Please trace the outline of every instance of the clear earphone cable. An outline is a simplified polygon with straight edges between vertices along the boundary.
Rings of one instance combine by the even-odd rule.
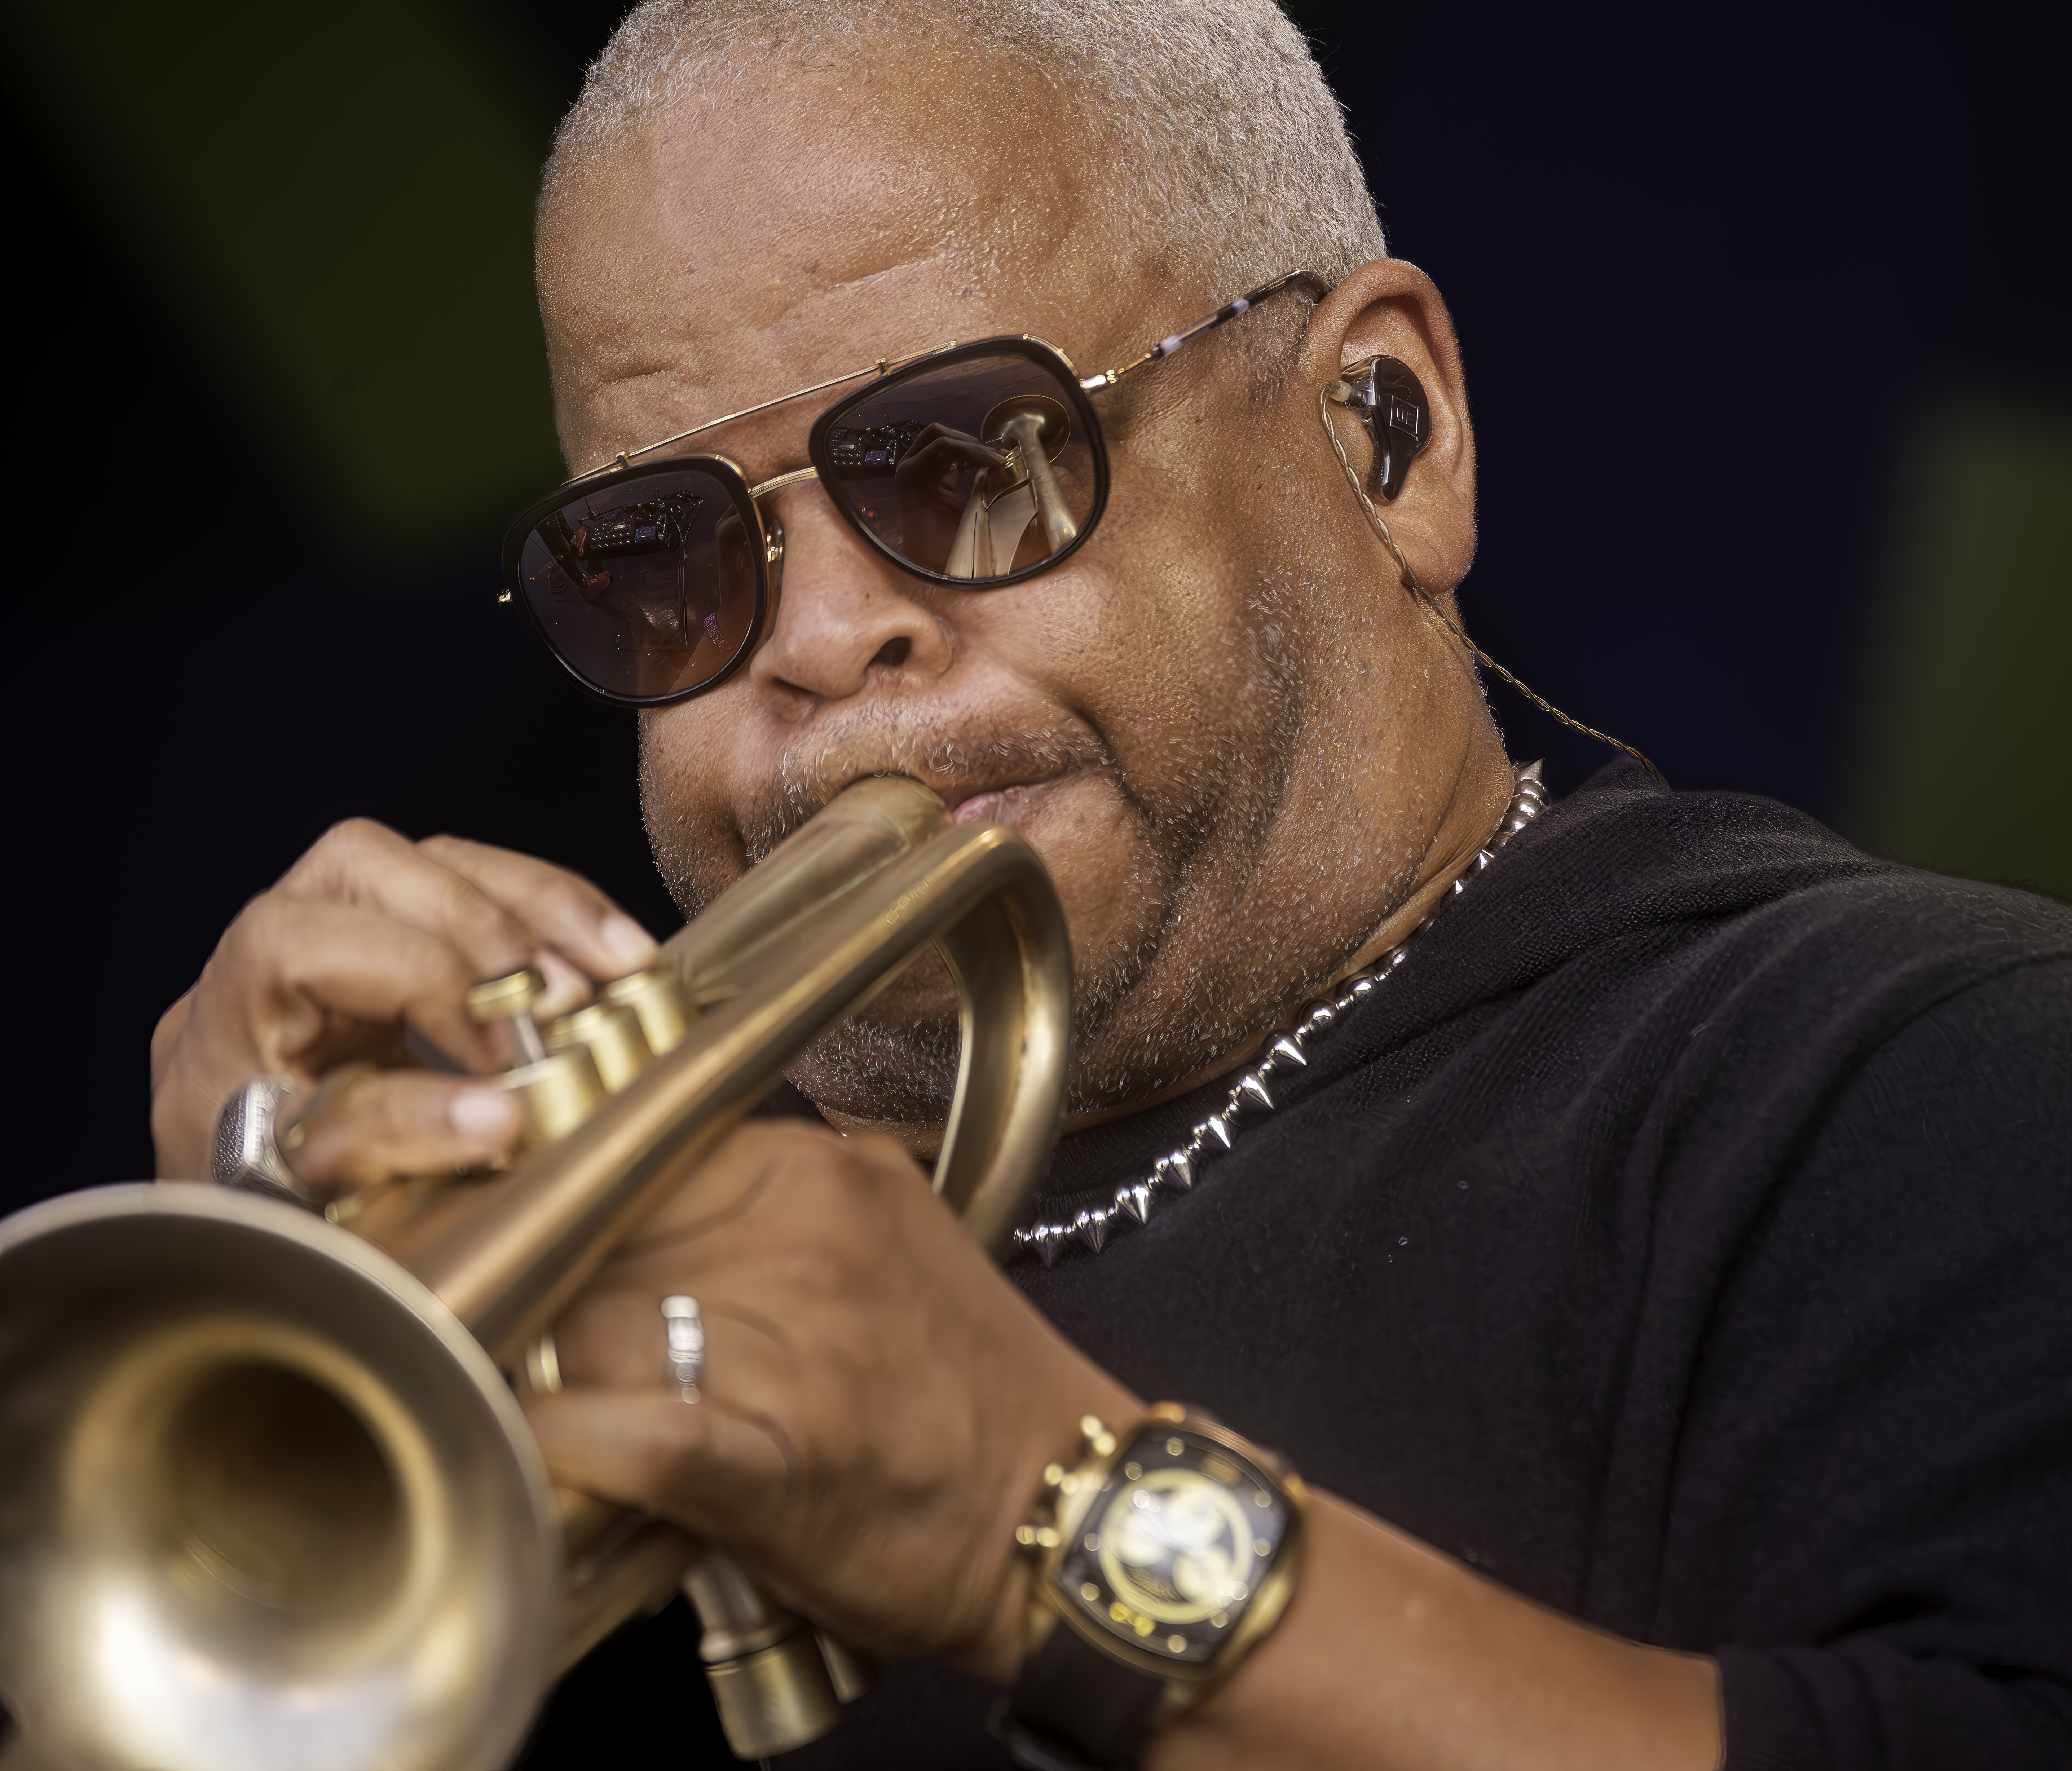
[[[1416,575],[1355,469],[1330,417],[1330,404],[1349,398],[1352,390],[1342,381],[1333,380],[1319,390],[1318,408],[1321,423],[1348,483],[1373,527],[1399,569],[1402,586],[1417,598],[1421,607],[1483,666],[1546,714],[1580,734],[1620,751],[1642,764],[1660,786],[1667,787],[1667,779],[1651,759],[1635,746],[1576,720],[1548,701],[1470,639]]]

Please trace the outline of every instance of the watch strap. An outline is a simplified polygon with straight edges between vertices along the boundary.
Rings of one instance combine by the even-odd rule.
[[[1166,1682],[1104,1654],[1062,1622],[1025,1662],[1014,1691],[993,1720],[993,1731],[1007,1748],[1012,1762],[1027,1771],[1117,1771],[1133,1765],[1166,1689]]]

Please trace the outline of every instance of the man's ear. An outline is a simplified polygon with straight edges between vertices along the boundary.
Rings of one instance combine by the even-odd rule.
[[[1344,278],[1314,310],[1298,354],[1301,397],[1314,405],[1318,391],[1345,368],[1380,356],[1398,360],[1416,376],[1424,392],[1430,414],[1430,438],[1403,477],[1400,493],[1388,507],[1388,523],[1421,580],[1437,594],[1449,590],[1465,575],[1474,551],[1475,457],[1460,355],[1449,314],[1433,283],[1420,269],[1401,260],[1380,259],[1366,264]],[[1333,421],[1364,479],[1373,465],[1373,445],[1363,426],[1333,409]],[[1335,479],[1338,466],[1320,436],[1323,462]]]

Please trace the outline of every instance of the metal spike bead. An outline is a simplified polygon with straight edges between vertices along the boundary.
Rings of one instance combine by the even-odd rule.
[[[1214,1135],[1227,1150],[1233,1142],[1232,1134],[1224,1113],[1212,1114],[1197,1130],[1198,1136],[1207,1133]]]
[[[1272,1049],[1275,1054],[1299,1066],[1306,1067],[1308,1060],[1304,1055],[1296,1038],[1285,1036],[1276,1041]]]
[[[1166,1183],[1184,1191],[1190,1190],[1194,1181],[1190,1157],[1185,1151],[1176,1150],[1157,1163],[1157,1171]]]
[[[1107,1214],[1090,1210],[1079,1213],[1074,1223],[1075,1234],[1095,1253],[1100,1252],[1108,1235]]]
[[[1053,1267],[1061,1250],[1063,1238],[1055,1227],[1046,1224],[1037,1226],[1034,1233],[1038,1251],[1046,1268]]]
[[[1255,1071],[1248,1074],[1241,1079],[1239,1088],[1244,1095],[1270,1111],[1276,1105],[1259,1074]]]
[[[1143,1181],[1117,1189],[1116,1205],[1139,1223],[1148,1222],[1153,1194],[1152,1187]]]

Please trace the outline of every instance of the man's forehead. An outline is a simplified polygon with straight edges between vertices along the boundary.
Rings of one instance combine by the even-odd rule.
[[[832,75],[770,81],[726,103],[682,105],[593,154],[557,191],[543,223],[540,258],[542,299],[563,425],[575,450],[633,447],[672,429],[874,360],[998,331],[1035,331],[1073,350],[1104,335],[1120,294],[1088,144],[1059,142],[1066,120],[1053,96],[997,71],[991,78],[903,84],[898,100]],[[1016,125],[1000,117],[1004,88],[1015,92]]]

